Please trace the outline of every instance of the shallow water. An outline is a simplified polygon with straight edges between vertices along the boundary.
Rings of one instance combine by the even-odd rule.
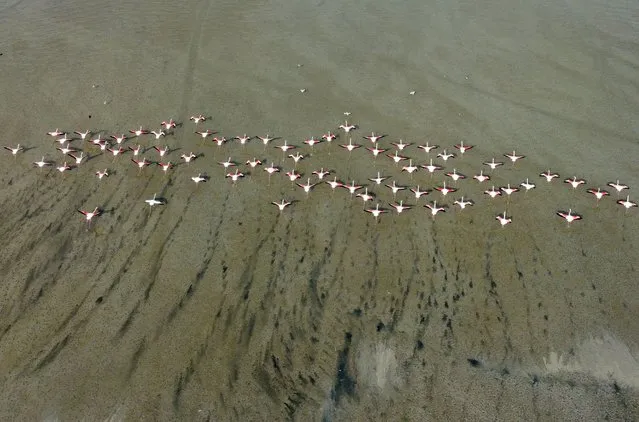
[[[227,420],[435,420],[450,419],[631,420],[639,415],[636,261],[639,226],[636,209],[624,214],[612,195],[595,208],[593,199],[558,182],[549,185],[537,176],[546,169],[585,178],[589,187],[620,179],[634,190],[637,185],[638,6],[625,1],[507,2],[498,0],[481,2],[247,2],[132,2],[13,2],[0,5],[1,113],[5,127],[3,143],[30,147],[21,157],[1,156],[0,231],[8,241],[0,256],[0,374],[2,419]],[[449,148],[462,139],[476,148],[445,165],[471,177],[488,161],[514,149],[527,158],[491,173],[496,186],[531,179],[538,188],[507,200],[488,200],[474,180],[459,181],[456,194],[473,198],[477,205],[462,212],[451,209],[433,221],[421,205],[440,196],[431,194],[417,202],[403,191],[396,197],[416,207],[399,216],[385,214],[377,224],[347,192],[317,186],[308,197],[279,173],[270,179],[259,169],[233,187],[217,163],[230,156],[240,163],[255,157],[278,164],[282,153],[253,139],[247,147],[202,145],[187,117],[200,112],[211,117],[206,126],[229,138],[243,133],[278,136],[308,152],[300,141],[338,128],[347,110],[358,127],[352,141],[368,146],[362,136],[373,131],[389,135],[380,142],[382,149],[401,138],[414,144],[404,153],[423,165],[427,156],[414,146],[428,141]],[[189,166],[179,165],[168,178],[152,167],[139,174],[129,161],[97,155],[67,175],[30,168],[42,155],[60,161],[45,131],[88,129],[117,133],[172,117],[184,124],[165,140],[176,157],[191,150],[205,154]],[[324,165],[342,180],[363,183],[379,171],[404,185],[431,188],[444,180],[421,170],[412,178],[383,156],[374,161],[363,147],[349,155],[336,145],[349,142],[343,134],[332,145],[320,144],[297,168],[306,175]],[[98,206],[106,211],[88,230],[75,209]],[[569,228],[554,213],[570,207],[585,218]],[[394,199],[388,188],[368,185],[385,208]],[[166,207],[150,209],[142,202],[156,193],[169,201]],[[507,209],[514,222],[502,230],[493,217]],[[270,203],[283,197],[297,200],[281,214]],[[188,177],[206,171],[212,180],[196,188]],[[106,167],[116,171],[99,184],[92,173]]]

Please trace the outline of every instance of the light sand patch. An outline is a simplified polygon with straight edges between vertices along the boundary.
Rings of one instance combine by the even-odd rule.
[[[402,379],[398,369],[398,364],[395,352],[391,345],[384,343],[379,343],[375,345],[365,346],[360,350],[356,363],[358,372],[357,380],[362,385],[376,389],[381,393],[388,393],[394,388],[399,387],[402,383]]]
[[[613,338],[609,333],[599,338],[592,337],[581,344],[575,351],[574,356],[552,352],[548,358],[544,358],[544,363],[548,372],[580,372],[589,374],[603,380],[613,380],[619,383],[639,389],[639,362],[628,346],[617,339]]]
[[[121,422],[125,420],[125,418],[126,420],[124,407],[120,406],[118,406],[110,416],[105,419],[105,422]]]

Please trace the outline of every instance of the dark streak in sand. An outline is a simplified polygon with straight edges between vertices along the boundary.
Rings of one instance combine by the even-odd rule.
[[[41,359],[37,363],[34,369],[34,372],[38,371],[42,369],[53,362],[54,360],[64,348],[67,344],[70,338],[68,333],[63,339],[55,343]]]

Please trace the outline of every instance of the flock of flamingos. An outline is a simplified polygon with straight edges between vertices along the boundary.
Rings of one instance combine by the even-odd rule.
[[[130,161],[142,172],[145,167],[156,164],[166,173],[171,171],[175,165],[169,158],[171,151],[168,147],[154,146],[146,149],[139,145],[128,145],[135,139],[151,135],[157,141],[166,136],[178,125],[174,120],[162,121],[160,130],[149,131],[141,127],[129,131],[130,135],[112,135],[103,139],[101,133],[94,137],[91,131],[76,131],[72,134],[57,130],[46,132],[59,145],[56,149],[65,157],[61,164],[46,160],[44,156],[33,164],[36,168],[54,167],[60,174],[80,166],[88,157],[82,149],[71,146],[74,141],[86,141],[107,154],[112,154],[114,162],[118,156],[130,153]],[[398,166],[402,164],[401,171],[411,174],[422,169],[432,175],[439,172],[450,178],[452,185],[443,182],[434,188],[443,199],[457,191],[455,187],[458,181],[467,177],[454,169],[445,173],[443,165],[457,156],[462,156],[474,147],[461,142],[455,145],[456,154],[428,143],[418,146],[428,157],[428,164],[414,165],[412,159],[403,155],[404,150],[411,145],[400,140],[391,143],[393,150],[380,148],[380,140],[386,136],[373,133],[361,138],[370,142],[366,148],[375,159],[384,153]],[[296,147],[285,141],[280,145],[274,146],[282,151],[282,162],[286,156],[292,159],[292,169],[284,174],[307,194],[318,184],[325,183],[333,189],[344,188],[364,202],[364,211],[371,214],[378,222],[379,216],[391,210],[382,207],[368,187],[359,185],[353,180],[349,183],[339,181],[336,175],[330,179],[331,170],[321,168],[312,172],[313,177],[307,177],[305,182],[301,182],[302,174],[296,171],[297,163],[306,156],[296,151]],[[376,185],[384,185],[390,189],[395,200],[398,192],[408,189],[413,194],[416,202],[422,196],[430,194],[432,190],[398,185],[395,181],[391,183],[383,183],[387,178],[377,172],[376,176],[368,179]],[[536,185],[527,178],[517,186],[508,185],[483,190],[492,199],[502,196],[509,197],[519,191],[535,189]],[[208,119],[202,115],[194,115],[189,118],[195,125],[195,133],[201,137],[203,142],[210,139],[219,147],[230,141],[210,130],[198,130],[200,124]],[[225,161],[218,163],[224,167],[227,177],[234,184],[246,176],[230,157]],[[348,143],[338,145],[350,154],[363,145],[352,142],[351,132],[359,128],[347,121],[338,127],[349,139]],[[491,180],[490,173],[505,164],[492,158],[492,160],[484,162],[488,175],[483,170],[471,177],[481,184]],[[312,151],[317,144],[333,142],[338,136],[330,131],[319,138],[312,137],[303,141]],[[278,138],[244,135],[231,139],[243,146],[253,139],[261,141],[266,149],[269,143]],[[582,215],[569,209],[556,211],[557,215],[570,224],[583,219]],[[434,200],[424,205],[434,220],[438,213],[446,211],[447,205]],[[98,206],[91,210],[78,209],[88,224],[103,212]],[[585,191],[593,195],[597,203],[611,193],[600,187],[591,187]],[[400,200],[388,204],[398,215],[413,207]],[[462,210],[475,204],[472,200],[461,196],[451,203]],[[617,197],[629,187],[618,180],[606,184],[617,192]],[[502,227],[512,222],[512,217],[505,211],[494,217]],[[576,190],[586,181],[575,176],[562,180]],[[272,162],[263,168],[268,174],[269,185],[272,174],[279,173],[283,170]],[[166,204],[166,199],[155,196],[144,201],[151,207]],[[560,175],[547,170],[538,175],[549,184]],[[628,197],[615,201],[627,210],[638,205]],[[293,202],[282,199],[272,202],[282,213]],[[525,157],[514,152],[503,154],[513,165]],[[189,163],[201,156],[192,152],[179,156],[184,163]],[[258,159],[246,160],[246,165],[254,169],[267,164]],[[15,147],[3,146],[15,157],[25,149],[19,144]],[[196,185],[209,179],[207,175],[201,173],[190,177]],[[143,155],[150,150],[155,150],[159,161],[150,161]],[[109,176],[109,168],[94,173],[99,180]],[[374,202],[375,206],[366,206]]]

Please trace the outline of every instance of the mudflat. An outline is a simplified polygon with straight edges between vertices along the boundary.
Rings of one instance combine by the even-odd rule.
[[[0,11],[0,41],[2,144],[26,150],[0,157],[0,283],[0,418],[8,420],[407,420],[631,420],[639,418],[638,285],[639,214],[614,202],[637,190],[639,56],[637,7],[627,2],[464,2],[266,2],[160,1],[110,2],[68,0],[53,2],[5,2]],[[179,124],[159,141],[148,135],[125,140],[120,158],[78,139],[70,143],[89,157],[64,174],[54,168],[74,159],[61,154],[47,131],[89,131],[104,138],[141,127],[157,130],[171,117]],[[319,183],[307,194],[283,173],[296,170],[299,184],[318,182],[313,170],[330,169],[327,179],[366,186],[376,197],[366,204],[346,190]],[[390,159],[400,139],[412,145],[397,153],[422,166],[432,160],[446,169],[431,175],[422,168],[411,175]],[[138,172],[128,148],[141,143],[146,159],[177,164],[165,174],[155,164]],[[492,186],[518,186],[527,178],[537,187],[492,200],[482,192]],[[443,196],[435,190],[418,200],[407,188],[394,195],[384,184],[432,190],[445,182],[458,191]],[[276,147],[286,141],[306,156],[296,165]],[[277,137],[266,146],[254,137],[244,147],[232,138],[245,134]],[[377,145],[386,151],[374,159],[366,135],[385,134]],[[331,132],[339,138],[310,147],[301,141]],[[570,209],[584,218],[569,225],[555,214]],[[585,189],[599,187],[611,192],[598,203]],[[432,219],[424,204],[444,204],[447,210]],[[89,225],[76,210],[103,210]],[[386,212],[377,220],[363,210],[379,203]],[[235,184],[223,176],[237,168],[247,175]],[[453,203],[462,195],[475,203],[462,211]],[[606,184],[618,180],[631,188],[619,194]],[[548,169],[562,175],[549,184],[539,174]],[[152,208],[143,201],[156,194],[167,202]],[[563,181],[573,176],[587,181],[575,190]],[[513,222],[502,228],[494,218],[505,211]],[[462,141],[474,147],[461,157],[454,145]],[[482,170],[492,178],[481,185],[471,177]],[[398,215],[390,205],[400,201],[412,208]],[[512,165],[504,155],[513,151],[526,156]],[[456,183],[444,174],[453,170],[468,177]],[[447,162],[436,156],[445,149],[458,155]],[[190,152],[201,155],[188,165],[179,156]],[[152,147],[165,145],[172,149],[164,159]],[[282,170],[269,178],[264,168],[272,163]],[[505,163],[492,172],[484,163],[494,159]],[[190,178],[201,173],[211,178],[196,186]],[[193,131],[207,129],[217,132],[204,140]],[[429,154],[416,147],[428,143],[440,146]],[[196,125],[188,117],[201,113],[209,119]],[[347,134],[338,127],[347,121],[358,126]],[[33,168],[42,156],[56,166]],[[379,186],[369,180],[378,174],[390,177]],[[219,163],[229,158],[238,165],[226,171]],[[271,202],[292,201],[281,213]],[[215,136],[230,139],[219,148],[211,139]],[[254,169],[244,163],[255,158],[264,163]],[[94,173],[106,169],[111,173],[100,181]],[[348,141],[363,147],[347,152]]]

